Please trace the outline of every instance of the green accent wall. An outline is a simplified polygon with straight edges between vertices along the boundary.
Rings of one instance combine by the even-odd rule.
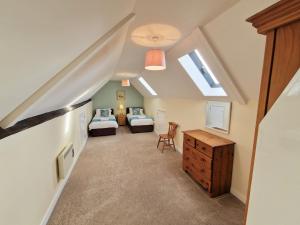
[[[144,98],[133,86],[127,87],[122,87],[121,85],[121,81],[109,81],[106,85],[99,90],[92,98],[93,106],[93,111],[97,108],[114,108],[115,114],[117,114],[119,110],[119,103],[118,103],[116,95],[118,90],[122,90],[125,91],[124,111],[125,113],[126,107],[137,106],[144,106]]]

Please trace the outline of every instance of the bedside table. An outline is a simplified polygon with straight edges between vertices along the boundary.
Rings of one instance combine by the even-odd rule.
[[[126,115],[124,114],[119,114],[118,113],[117,118],[118,125],[122,126],[126,125]]]

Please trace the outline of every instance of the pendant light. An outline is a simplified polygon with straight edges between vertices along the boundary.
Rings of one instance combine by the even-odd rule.
[[[130,82],[127,78],[126,80],[122,80],[121,85],[123,87],[129,87],[130,86]]]
[[[163,50],[157,49],[151,49],[153,50],[149,50],[146,52],[145,63],[145,69],[148,70],[156,71],[161,70],[165,70],[166,68],[165,53]]]

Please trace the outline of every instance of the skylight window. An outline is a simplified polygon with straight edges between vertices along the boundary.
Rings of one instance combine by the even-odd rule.
[[[143,86],[148,90],[151,95],[156,96],[157,94],[152,88],[144,79],[143,77],[139,77],[139,79],[138,79]]]
[[[223,88],[217,79],[212,72],[203,58],[198,51],[199,50],[195,50],[179,58],[178,60],[185,70],[190,77],[204,96],[227,96],[227,95]]]

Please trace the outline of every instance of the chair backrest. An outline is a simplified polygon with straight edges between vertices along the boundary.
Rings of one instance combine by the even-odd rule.
[[[170,138],[174,138],[176,133],[176,130],[178,126],[179,125],[174,122],[169,122],[169,126],[168,135]]]

